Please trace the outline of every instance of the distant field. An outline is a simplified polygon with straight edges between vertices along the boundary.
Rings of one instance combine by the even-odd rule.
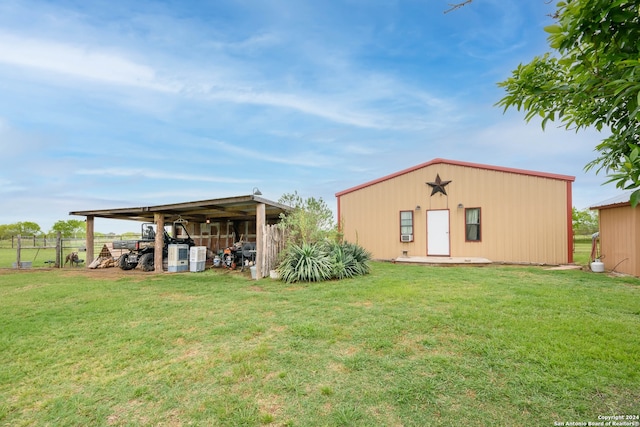
[[[574,246],[574,263],[580,265],[588,265],[590,261],[590,256],[592,248],[592,243],[591,239],[582,239],[580,240],[576,240]]]
[[[547,426],[597,422],[599,416],[640,414],[640,280],[581,271],[551,271],[538,267],[431,267],[373,263],[371,275],[338,282],[289,285],[273,280],[250,281],[248,274],[211,269],[201,273],[157,274],[118,270],[0,270],[0,425],[7,426],[181,426]]]

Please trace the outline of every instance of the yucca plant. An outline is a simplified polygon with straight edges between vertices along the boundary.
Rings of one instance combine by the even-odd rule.
[[[331,243],[327,245],[327,250],[330,256],[332,263],[332,274],[333,278],[342,279],[352,277],[347,269],[347,264],[349,261],[347,260],[341,244],[337,243]]]
[[[368,262],[370,258],[370,254],[364,249],[356,244],[346,243],[334,243],[327,243],[327,249],[330,255],[333,265],[333,277],[337,279],[351,278],[359,275],[363,275],[369,273],[369,267]]]
[[[287,248],[284,256],[278,268],[281,280],[288,283],[299,282],[317,282],[332,279],[332,264],[331,259],[328,254],[323,248],[321,244],[315,243],[308,244],[306,243],[301,245],[291,244]]]
[[[345,250],[344,244],[335,242],[327,244],[327,249],[330,255],[332,262],[332,274],[335,279],[343,279],[353,277],[358,274],[355,265],[355,260],[351,254]]]
[[[369,273],[370,271],[369,261],[371,260],[371,253],[361,246],[358,245],[358,244],[346,242],[342,244],[342,249],[346,257],[353,260],[353,265],[354,275],[364,275]]]

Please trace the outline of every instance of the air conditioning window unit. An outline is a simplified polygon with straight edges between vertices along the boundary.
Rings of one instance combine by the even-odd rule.
[[[401,242],[412,242],[413,240],[413,235],[411,234],[402,234],[401,237]]]

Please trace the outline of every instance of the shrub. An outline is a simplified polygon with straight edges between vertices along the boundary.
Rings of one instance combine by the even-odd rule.
[[[371,253],[361,246],[358,245],[358,244],[346,242],[342,244],[344,252],[349,254],[353,259],[354,267],[357,275],[364,275],[369,273],[370,271],[369,261],[371,260]]]
[[[333,278],[340,279],[349,278],[370,273],[368,262],[370,259],[370,254],[363,248],[355,244],[347,243],[333,243],[329,245],[329,251],[333,264]]]
[[[290,244],[287,248],[278,269],[281,279],[287,283],[298,282],[316,282],[332,279],[332,264],[331,259],[320,243],[302,244],[303,245]]]
[[[328,249],[332,263],[332,278],[341,279],[353,277],[353,258],[343,250],[343,246],[338,243],[328,244]]]
[[[333,213],[322,199],[316,199],[312,197],[304,199],[296,192],[292,194],[285,194],[280,199],[280,203],[290,206],[290,210],[280,215],[280,226],[287,232],[287,240],[285,249],[280,255],[278,270],[282,280],[289,283],[302,281],[313,282],[335,279],[342,279],[370,273],[368,262],[371,257],[367,251],[356,244],[346,243],[340,243],[341,235],[333,219]]]
[[[300,245],[293,244],[289,245],[278,268],[282,280],[289,283],[296,282],[315,282],[333,279],[343,279],[368,274],[370,270],[368,263],[371,254],[356,244],[327,242]]]

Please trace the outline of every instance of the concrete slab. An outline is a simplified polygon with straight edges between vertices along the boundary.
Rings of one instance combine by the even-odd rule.
[[[418,264],[448,265],[481,265],[490,264],[493,262],[485,258],[477,257],[442,257],[430,256],[426,257],[410,256],[401,256],[394,259],[393,262],[399,263]]]
[[[582,269],[582,266],[578,265],[561,265],[560,266],[550,267],[552,268],[547,268],[544,270],[578,270]]]

